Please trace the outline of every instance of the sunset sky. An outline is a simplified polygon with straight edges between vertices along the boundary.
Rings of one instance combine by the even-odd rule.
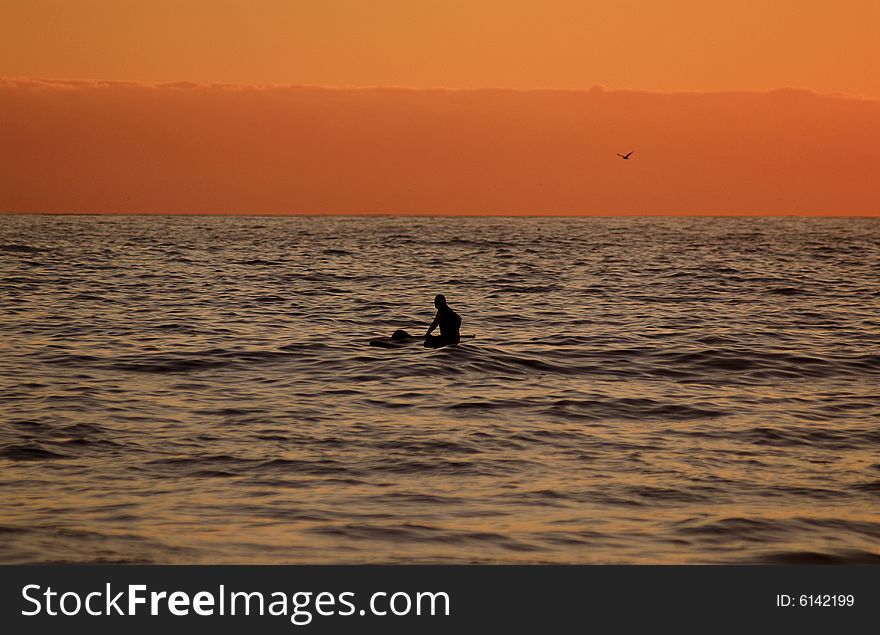
[[[731,214],[735,213],[880,214],[880,45],[880,4],[875,0],[595,1],[250,0],[0,0],[0,101],[0,212],[443,213]],[[635,150],[629,163],[614,154]]]

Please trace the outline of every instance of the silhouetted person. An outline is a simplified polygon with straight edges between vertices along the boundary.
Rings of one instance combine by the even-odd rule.
[[[435,297],[434,302],[437,312],[435,317],[425,335],[425,347],[441,347],[446,345],[459,343],[460,339],[460,327],[463,319],[447,304],[445,296],[441,294]],[[431,333],[439,326],[440,330],[440,336],[432,336]]]

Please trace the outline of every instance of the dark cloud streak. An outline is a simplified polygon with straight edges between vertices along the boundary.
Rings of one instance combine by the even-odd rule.
[[[787,89],[769,92],[663,93],[593,89],[587,91],[482,89],[330,88],[299,86],[242,86],[186,83],[152,84],[9,79],[0,81],[0,189],[0,212],[306,213],[675,214],[877,214],[880,210],[880,190],[872,184],[880,168],[880,100]],[[636,150],[631,161],[620,161],[615,153]]]

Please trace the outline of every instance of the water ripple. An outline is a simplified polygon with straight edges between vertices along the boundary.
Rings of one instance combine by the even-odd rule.
[[[474,218],[4,216],[0,218],[0,283],[5,309],[0,317],[0,479],[7,502],[0,512],[0,562],[877,562],[880,421],[880,223],[875,219],[732,218]],[[433,294],[443,292],[464,318],[463,331],[478,337],[435,351],[416,342],[389,349],[367,346],[369,339],[403,328],[420,334],[431,320]]]

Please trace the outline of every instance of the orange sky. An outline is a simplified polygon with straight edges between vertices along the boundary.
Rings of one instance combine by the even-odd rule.
[[[6,122],[0,165],[0,203],[5,211],[293,213],[505,213],[680,214],[783,213],[872,214],[880,210],[880,189],[875,185],[880,166],[880,100],[823,96],[804,91],[717,93],[655,93],[631,91],[562,91],[270,88],[97,83],[0,82]],[[614,153],[635,150],[632,160],[622,162]]]
[[[874,176],[880,172],[880,37],[880,1],[730,0],[503,1],[339,0],[0,0],[0,76],[19,80],[0,83],[0,211],[524,213],[771,213],[878,214],[880,202]],[[255,87],[268,84],[367,87],[509,88],[518,91],[340,90]],[[231,83],[240,87],[156,87],[164,82]],[[108,80],[118,83],[32,82],[27,79]],[[615,159],[615,151],[637,151],[630,163]],[[811,92],[765,92],[794,86]],[[604,93],[586,90],[598,83],[610,88]],[[528,92],[536,88],[577,89],[570,91]]]
[[[345,86],[587,88],[598,83],[615,89],[676,90],[761,90],[790,87],[880,96],[880,2],[873,0],[222,0],[0,0],[0,76],[109,80],[303,84]]]

